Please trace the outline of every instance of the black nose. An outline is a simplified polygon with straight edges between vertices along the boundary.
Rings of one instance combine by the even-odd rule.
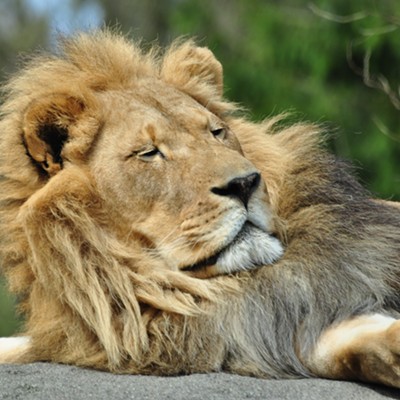
[[[242,201],[242,202],[247,209],[248,202],[252,194],[256,190],[260,183],[261,178],[259,173],[252,173],[244,177],[239,177],[235,178],[230,181],[225,185],[221,187],[213,187],[210,191],[220,196],[235,197]]]

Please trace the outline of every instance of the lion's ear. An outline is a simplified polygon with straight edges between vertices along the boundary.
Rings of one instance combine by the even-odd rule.
[[[63,166],[63,150],[66,143],[75,135],[74,130],[85,113],[87,108],[85,102],[81,99],[74,96],[63,94],[53,94],[42,99],[33,101],[29,106],[24,116],[23,127],[24,142],[28,153],[38,166],[50,175],[56,174]]]
[[[203,104],[213,100],[217,101],[221,99],[223,91],[223,72],[221,63],[217,60],[212,52],[207,48],[196,46],[191,40],[179,45],[173,45],[165,55],[162,63],[161,76],[165,81],[177,87],[191,96]]]

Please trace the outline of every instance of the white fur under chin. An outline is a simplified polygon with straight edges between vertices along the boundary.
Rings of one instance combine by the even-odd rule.
[[[283,254],[284,250],[280,241],[276,238],[272,236],[251,224],[247,223],[232,243],[222,252],[218,258],[216,265],[217,270],[221,273],[230,273],[250,269],[254,267],[272,264],[280,258]]]

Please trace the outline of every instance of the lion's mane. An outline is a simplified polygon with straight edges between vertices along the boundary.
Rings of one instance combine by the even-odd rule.
[[[32,337],[33,348],[20,361],[46,360],[87,366],[121,372],[168,374],[220,370],[274,377],[311,375],[304,361],[321,332],[332,323],[360,313],[378,311],[396,315],[399,309],[400,212],[393,205],[373,200],[356,181],[346,165],[328,154],[321,146],[321,133],[317,127],[305,123],[278,129],[278,118],[255,124],[233,113],[236,106],[221,98],[222,81],[215,81],[209,69],[220,67],[204,54],[204,59],[192,58],[194,45],[191,41],[174,44],[165,54],[154,48],[147,52],[120,36],[107,31],[80,35],[61,41],[58,55],[36,57],[7,85],[0,126],[0,202],[1,262],[11,290],[19,296],[21,310],[26,316],[26,334]],[[97,114],[96,93],[135,87],[140,77],[162,80],[186,93],[227,121],[237,135],[246,157],[260,170],[269,190],[272,207],[285,225],[286,248],[284,257],[272,267],[206,280],[195,279],[181,272],[164,270],[149,253],[142,250],[141,238],[122,238],[112,220],[102,207],[103,196],[81,170],[102,123]],[[71,168],[44,174],[26,152],[26,142],[34,125],[63,120],[66,107],[73,111],[75,140],[65,144],[78,162]],[[27,109],[41,109],[52,98],[54,108],[33,123]],[[58,122],[61,134],[65,126]]]

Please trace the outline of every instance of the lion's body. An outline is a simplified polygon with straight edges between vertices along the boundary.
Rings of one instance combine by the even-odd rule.
[[[146,54],[117,35],[106,32],[91,35],[82,35],[63,44],[63,55],[35,60],[9,84],[0,129],[1,260],[12,291],[20,295],[22,311],[27,315],[28,348],[0,356],[3,362],[55,361],[127,373],[169,374],[225,370],[266,377],[324,376],[367,379],[397,386],[398,376],[388,379],[331,368],[312,355],[323,334],[343,322],[362,316],[379,314],[398,319],[400,312],[400,213],[397,205],[370,199],[343,164],[321,149],[319,129],[308,125],[297,125],[274,132],[275,121],[253,124],[228,112],[235,107],[221,99],[222,76],[220,66],[208,51],[187,43],[172,47],[162,59],[155,52]],[[246,186],[246,196],[237,190]],[[279,242],[285,245],[283,257]]]

